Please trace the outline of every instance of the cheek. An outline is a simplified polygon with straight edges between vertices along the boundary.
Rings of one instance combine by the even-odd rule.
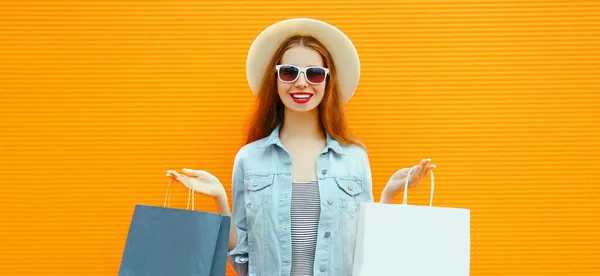
[[[318,93],[322,98],[325,92],[325,87],[327,86],[323,85],[318,86],[312,88],[316,91],[314,92]]]
[[[278,82],[277,81],[277,85],[276,85],[278,93],[279,94],[281,95],[287,93],[288,90],[290,89],[291,85],[289,84]]]

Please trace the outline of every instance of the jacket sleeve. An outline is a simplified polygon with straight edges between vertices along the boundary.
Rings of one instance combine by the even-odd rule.
[[[234,222],[237,233],[237,240],[235,248],[229,252],[229,261],[238,276],[248,276],[248,251],[247,228],[246,210],[245,206],[244,181],[243,156],[242,150],[239,151],[235,158],[232,176],[232,199],[233,203],[232,212],[232,219]]]

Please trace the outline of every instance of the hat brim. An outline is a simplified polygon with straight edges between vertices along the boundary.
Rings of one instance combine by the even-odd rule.
[[[275,52],[282,43],[289,38],[296,35],[302,35],[311,36],[315,38],[325,46],[331,55],[335,66],[338,81],[344,102],[348,102],[357,88],[360,76],[360,63],[357,51],[352,42],[344,33],[335,27],[322,21],[309,18],[295,18],[277,22],[264,30],[256,37],[249,50],[246,63],[246,74],[248,82],[252,91],[256,96],[259,92],[263,77],[268,68],[267,67]]]

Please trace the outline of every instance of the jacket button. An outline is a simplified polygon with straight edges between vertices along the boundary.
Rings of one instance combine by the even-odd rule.
[[[321,173],[324,175],[327,174],[327,169],[323,169]]]
[[[329,238],[331,235],[332,234],[328,231],[326,232],[325,233],[325,238]]]
[[[333,203],[333,199],[328,199],[328,201],[327,201],[329,205],[332,205]]]
[[[351,185],[349,185],[348,188],[348,190],[352,191],[353,190],[353,186]]]
[[[321,264],[320,269],[321,272],[325,272],[327,269],[328,268],[324,265],[322,265]]]

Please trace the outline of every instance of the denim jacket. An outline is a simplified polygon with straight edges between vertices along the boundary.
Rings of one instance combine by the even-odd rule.
[[[269,136],[244,146],[236,153],[232,178],[232,189],[233,207],[232,216],[237,232],[237,245],[229,254],[229,260],[238,275],[263,276],[290,275],[292,251],[291,244],[290,217],[292,174],[292,164],[290,156],[279,139],[280,123]],[[371,171],[367,152],[358,145],[344,146],[340,144],[327,133],[326,146],[319,155],[317,161],[317,171],[321,212],[318,227],[318,235],[315,252],[314,275],[346,276],[352,275],[360,202],[373,202]]]

